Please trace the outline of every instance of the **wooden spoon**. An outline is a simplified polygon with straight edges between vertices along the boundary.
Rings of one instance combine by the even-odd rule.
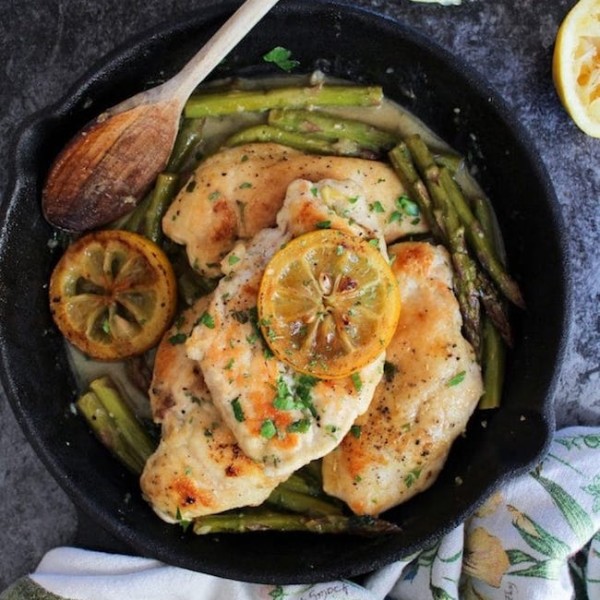
[[[42,209],[47,220],[56,227],[71,231],[82,231],[95,228],[112,221],[133,209],[148,190],[159,172],[165,167],[174,143],[183,106],[194,89],[279,0],[246,0],[206,44],[183,68],[179,73],[165,83],[136,95],[103,113],[76,135],[61,152],[50,169],[42,195]]]

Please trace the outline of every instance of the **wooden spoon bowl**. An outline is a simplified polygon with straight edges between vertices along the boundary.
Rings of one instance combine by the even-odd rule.
[[[132,210],[150,188],[157,175],[166,165],[175,141],[182,109],[192,91],[279,0],[246,0],[205,45],[174,77],[161,85],[138,94],[101,114],[74,137],[57,157],[49,172],[42,196],[42,207],[45,218],[54,226],[71,231],[84,231],[105,225]]]

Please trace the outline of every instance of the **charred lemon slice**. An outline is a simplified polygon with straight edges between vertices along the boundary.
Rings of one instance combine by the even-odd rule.
[[[140,235],[120,230],[102,230],[85,235],[69,246],[52,273],[49,291],[51,313],[58,327],[67,340],[91,358],[109,361],[118,360],[140,354],[155,345],[172,320],[176,306],[176,280],[169,260],[157,245]]]
[[[356,236],[330,229],[324,229],[305,234],[291,241],[275,254],[266,267],[259,290],[258,309],[260,327],[267,343],[277,358],[287,363],[297,371],[325,379],[341,378],[351,374],[373,361],[388,345],[395,331],[400,311],[400,296],[397,282],[387,261],[373,244]]]

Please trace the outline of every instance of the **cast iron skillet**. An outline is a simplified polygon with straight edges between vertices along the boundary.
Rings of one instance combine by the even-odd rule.
[[[505,395],[499,411],[473,417],[465,437],[456,444],[441,477],[430,490],[384,515],[403,527],[400,535],[363,539],[341,536],[263,533],[198,537],[159,521],[140,496],[137,482],[107,454],[69,407],[77,395],[62,343],[49,315],[46,283],[58,256],[48,245],[52,232],[40,213],[40,191],[49,163],[72,134],[103,109],[172,73],[201,45],[233,9],[233,3],[214,0],[185,20],[154,30],[117,50],[73,87],[62,102],[33,117],[24,127],[15,149],[11,191],[1,206],[0,269],[0,352],[2,388],[28,438],[54,476],[86,515],[136,552],[187,568],[233,579],[267,583],[312,582],[363,574],[423,547],[461,522],[505,479],[530,467],[543,455],[554,427],[552,397],[568,328],[569,299],[567,261],[557,202],[534,146],[498,96],[466,66],[402,24],[356,8],[347,3],[298,0],[282,2],[221,66],[217,75],[274,73],[260,58],[275,45],[286,45],[307,73],[315,68],[355,81],[382,84],[387,95],[406,106],[467,157],[477,169],[479,181],[492,200],[505,236],[510,266],[521,283],[528,306],[525,314],[516,315],[517,343],[507,365]]]

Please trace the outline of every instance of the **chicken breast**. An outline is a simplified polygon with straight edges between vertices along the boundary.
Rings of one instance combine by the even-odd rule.
[[[232,248],[238,238],[248,240],[261,230],[275,225],[276,216],[283,203],[288,185],[294,180],[302,178],[314,182],[327,178],[341,180],[352,179],[365,190],[369,207],[376,217],[388,243],[406,234],[426,231],[426,226],[420,215],[413,210],[406,210],[406,203],[399,201],[405,191],[391,167],[381,162],[355,158],[309,155],[282,145],[271,143],[254,143],[226,149],[210,157],[200,164],[169,208],[162,222],[164,233],[175,242],[185,245],[190,263],[203,274],[212,277],[220,275],[219,263]]]
[[[206,309],[210,300],[206,297],[198,301],[194,307],[186,312],[164,338],[157,351],[150,393],[151,405],[155,421],[162,424],[162,437],[158,448],[147,462],[141,477],[141,490],[156,513],[166,521],[189,520],[199,516],[243,506],[261,504],[283,478],[266,475],[263,468],[244,454],[214,405],[198,364],[187,357],[184,342],[196,321]]]
[[[481,374],[471,346],[461,335],[462,318],[452,289],[451,272],[447,252],[442,248],[423,243],[400,243],[389,248],[392,266],[400,287],[402,302],[401,315],[394,338],[387,348],[385,374],[366,413],[357,419],[352,431],[333,452],[323,459],[324,491],[344,500],[356,514],[376,515],[410,498],[432,485],[444,464],[453,442],[464,429],[483,391]]]
[[[256,308],[259,285],[268,261],[277,250],[291,238],[291,229],[298,233],[303,232],[300,221],[292,224],[281,218],[280,227],[261,231],[246,248],[241,259],[236,255],[235,269],[220,281],[204,316],[195,328],[186,344],[188,356],[198,361],[215,404],[244,452],[265,467],[265,472],[275,477],[290,474],[301,466],[330,452],[350,429],[357,416],[366,411],[383,372],[384,353],[352,377],[333,380],[319,380],[299,374],[271,354],[259,331]],[[330,182],[317,187],[306,181],[290,187],[283,211],[288,215],[305,214],[307,219],[301,222],[309,226],[314,220],[335,222],[336,214],[326,202],[319,204],[314,199],[320,197],[320,190],[334,184]],[[354,215],[369,214],[364,195],[358,195]],[[347,227],[359,227],[348,217],[340,217]],[[356,184],[340,184],[342,190],[351,189],[354,195]]]

